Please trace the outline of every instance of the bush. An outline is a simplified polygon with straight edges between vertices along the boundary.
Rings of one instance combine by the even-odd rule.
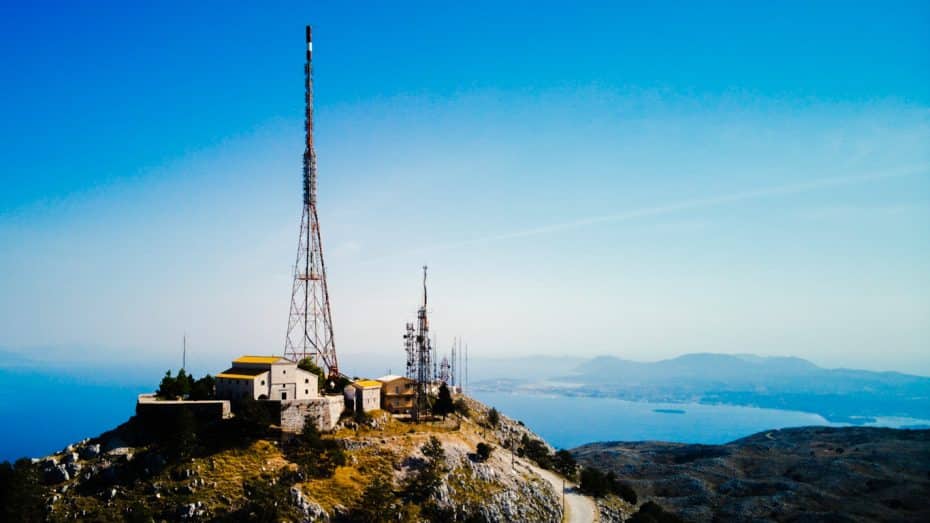
[[[614,472],[611,471],[606,474],[594,467],[584,467],[581,472],[580,479],[580,489],[584,492],[595,497],[602,497],[608,494],[614,494],[631,504],[636,504],[638,497],[635,491],[631,486],[618,480]]]
[[[470,409],[466,401],[462,398],[459,398],[454,401],[454,411],[465,417],[470,417]]]
[[[249,397],[247,397],[234,405],[235,418],[237,427],[241,435],[246,436],[260,436],[266,434],[269,426],[272,422],[271,416],[266,405]]]
[[[322,478],[330,477],[334,474],[337,467],[345,465],[346,461],[345,453],[336,440],[332,439],[324,439],[313,422],[308,420],[303,430],[293,443],[288,456],[300,467],[302,472],[311,477]]]
[[[598,469],[591,467],[585,467],[581,470],[580,477],[580,483],[579,488],[585,493],[591,496],[598,497],[602,497],[606,495],[608,491],[607,487],[606,476]]]
[[[499,413],[496,408],[492,407],[489,411],[487,415],[487,421],[491,427],[497,427],[500,421]]]
[[[526,457],[534,461],[539,466],[545,469],[549,469],[553,468],[553,456],[549,451],[547,446],[541,440],[530,438],[525,433],[521,440],[521,446],[517,453],[522,457]]]
[[[555,470],[567,478],[574,479],[577,473],[577,464],[573,456],[569,451],[563,449],[556,452],[553,461],[553,465]]]
[[[246,505],[235,514],[230,520],[264,522],[270,523],[285,520],[296,520],[298,516],[295,505],[286,502],[290,496],[289,489],[292,483],[285,476],[277,477],[266,474],[256,478],[245,480],[242,485],[247,501]]]
[[[677,516],[666,511],[656,503],[650,501],[643,504],[635,514],[627,521],[631,523],[679,523],[683,521]]]
[[[479,442],[476,448],[476,452],[478,456],[481,461],[486,461],[489,459],[494,448],[492,445],[487,444],[483,442]]]

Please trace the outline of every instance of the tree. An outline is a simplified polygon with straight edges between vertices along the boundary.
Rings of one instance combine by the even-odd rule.
[[[167,371],[161,381],[155,396],[161,399],[174,400],[179,398],[184,399],[211,399],[214,397],[215,381],[209,374],[200,380],[195,381],[192,375],[186,373],[185,369],[180,369],[176,377],[172,376],[171,370]]]
[[[454,406],[450,392],[446,384],[442,383],[439,388],[438,397],[433,406],[432,411],[434,414],[442,416],[445,421],[446,416],[454,411]]]
[[[521,441],[521,447],[518,455],[525,456],[534,461],[542,468],[547,469],[553,468],[553,457],[545,443],[540,440],[533,438],[529,438],[525,433]]]
[[[315,364],[311,358],[303,358],[298,363],[298,368],[317,375],[318,379],[318,390],[323,391],[327,389],[327,385],[325,373],[320,367]]]
[[[162,379],[156,394],[157,398],[174,400],[179,396],[179,392],[176,379],[172,377],[171,369],[165,372],[165,375]]]
[[[572,454],[563,448],[555,453],[553,463],[555,470],[567,478],[574,479],[577,472],[577,464]]]
[[[191,387],[189,400],[210,400],[215,399],[215,379],[208,374],[198,380],[194,381]]]
[[[404,490],[407,498],[414,502],[421,503],[433,495],[442,483],[445,470],[445,453],[442,444],[435,436],[431,436],[427,443],[420,448],[425,458],[424,466],[409,478]]]
[[[364,491],[356,506],[352,510],[349,515],[348,520],[361,523],[385,523],[391,521],[396,521],[399,513],[399,505],[396,501],[392,485],[389,479],[377,475]]]
[[[631,504],[636,505],[638,498],[636,492],[631,486],[623,482],[619,481],[616,475],[613,471],[609,471],[606,475],[605,478],[608,490],[612,493]]]
[[[330,477],[334,474],[337,467],[345,465],[346,461],[345,455],[343,450],[336,440],[323,438],[314,422],[308,420],[302,432],[295,440],[295,446],[290,453],[292,460],[296,462],[303,472],[309,476],[320,478]]]
[[[487,444],[483,442],[478,443],[476,448],[476,452],[478,456],[481,461],[487,461],[491,455],[494,448],[492,445]]]
[[[489,424],[493,427],[497,427],[500,421],[499,413],[496,408],[492,407],[489,411],[487,416],[487,420]]]
[[[599,469],[592,467],[584,467],[580,474],[580,489],[587,494],[596,497],[604,497],[608,492],[608,487],[605,475]]]
[[[45,520],[44,502],[42,494],[44,490],[40,484],[38,467],[27,458],[21,458],[11,465],[7,460],[0,464],[0,521],[40,522]]]
[[[251,436],[259,436],[265,434],[272,420],[270,415],[266,406],[250,397],[246,397],[235,404],[236,423],[239,427],[240,434]]]

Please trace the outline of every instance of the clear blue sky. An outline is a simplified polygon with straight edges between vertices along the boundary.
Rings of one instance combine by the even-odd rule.
[[[182,332],[189,333],[196,363],[209,370],[241,352],[281,352],[300,208],[303,24],[313,23],[321,215],[339,350],[351,370],[351,354],[401,350],[401,328],[415,311],[420,265],[430,264],[434,325],[444,349],[455,334],[468,337],[474,355],[606,354],[648,361],[696,351],[796,355],[823,365],[930,372],[930,7],[926,2],[665,2],[372,3],[302,2],[268,8],[219,2],[77,5],[34,2],[0,6],[0,149],[0,350],[86,362],[174,362]]]

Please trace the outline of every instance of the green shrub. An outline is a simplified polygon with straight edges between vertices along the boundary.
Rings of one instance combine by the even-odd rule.
[[[454,401],[454,410],[458,413],[465,417],[470,417],[470,409],[466,401],[462,398],[459,398]]]
[[[487,444],[483,442],[477,443],[476,451],[477,455],[481,461],[486,461],[489,459],[494,448],[492,445]]]
[[[487,415],[487,420],[488,424],[492,427],[497,427],[500,421],[499,413],[496,408],[492,407],[489,411]]]

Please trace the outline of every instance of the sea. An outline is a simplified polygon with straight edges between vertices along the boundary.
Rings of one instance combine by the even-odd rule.
[[[720,405],[649,403],[606,398],[571,397],[528,393],[494,392],[474,392],[477,399],[522,422],[557,448],[570,448],[594,441],[627,441],[654,440],[712,444],[724,443],[765,430],[811,425],[840,426],[816,414],[782,410]],[[126,421],[134,412],[137,394],[154,390],[152,380],[128,379],[124,376],[49,374],[34,370],[0,369],[0,461],[45,456],[81,439],[98,435]],[[915,420],[889,418],[878,421],[883,426],[899,426]]]
[[[726,405],[711,405],[692,403],[651,403],[599,397],[564,396],[534,393],[477,391],[472,394],[478,400],[523,423],[556,448],[570,448],[593,442],[618,441],[666,441],[707,444],[723,444],[766,430],[806,426],[849,426],[844,423],[834,423],[817,414],[785,410]],[[910,418],[887,418],[879,418],[867,425],[897,428],[927,422]]]

